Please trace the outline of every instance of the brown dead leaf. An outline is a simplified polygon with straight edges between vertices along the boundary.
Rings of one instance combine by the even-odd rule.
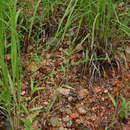
[[[86,82],[81,80],[80,83],[82,85],[86,85]]]
[[[70,89],[63,88],[59,88],[58,87],[57,92],[65,96],[69,95],[70,93]]]
[[[28,65],[27,69],[28,71],[32,71],[33,72],[37,70],[38,69],[38,65],[33,61]]]
[[[11,55],[10,54],[6,54],[6,56],[5,56],[8,62],[11,58]]]
[[[94,112],[96,112],[96,108],[94,107],[92,107],[92,112],[96,113]]]
[[[116,76],[115,71],[113,69],[111,72],[111,76],[114,77]]]
[[[75,59],[73,58],[72,58],[70,63],[73,64],[75,63]]]
[[[120,2],[119,4],[119,8],[122,8],[124,6],[124,2]]]
[[[115,81],[114,79],[113,86],[117,86],[117,85],[119,82],[117,79]]]
[[[87,89],[81,89],[81,91],[80,89],[78,93],[81,99],[82,99],[86,97],[87,97],[87,96],[89,93]]]
[[[23,83],[21,89],[22,90],[24,91],[25,90],[29,87]]]
[[[45,125],[44,127],[45,129],[49,129],[48,125]]]
[[[101,92],[101,88],[97,88],[97,86],[94,90],[96,94],[97,93]]]
[[[39,124],[38,120],[37,120],[33,122],[32,127],[33,130],[37,130],[39,126]]]
[[[78,52],[83,50],[83,46],[82,45],[78,46],[77,52],[78,50]]]
[[[130,69],[130,63],[129,61],[128,66]]]
[[[68,45],[70,43],[68,41],[64,41],[63,43],[64,45]]]
[[[115,94],[119,93],[118,92],[118,88],[116,87],[114,87],[113,92]]]
[[[70,117],[74,119],[78,118],[79,116],[79,114],[77,113],[74,113],[70,114]]]
[[[56,56],[62,55],[61,54],[61,52],[57,51],[55,52]]]
[[[104,72],[104,76],[106,80],[110,80],[109,79],[108,73]]]
[[[21,96],[24,96],[26,92],[24,91],[22,91],[21,94]]]
[[[104,103],[105,99],[103,96],[101,99]]]
[[[75,119],[77,120],[75,121],[77,124],[81,124],[83,122],[79,119]]]
[[[86,114],[86,111],[83,106],[79,106],[77,109],[78,112],[83,115]]]

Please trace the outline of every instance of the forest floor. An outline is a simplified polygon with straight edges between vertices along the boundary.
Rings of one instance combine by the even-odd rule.
[[[27,108],[32,108],[38,106],[42,107],[42,111],[33,124],[32,127],[34,130],[40,127],[44,130],[47,129],[56,130],[99,130],[107,128],[107,129],[122,130],[126,130],[130,129],[130,114],[128,114],[129,118],[126,120],[122,120],[119,115],[119,113],[122,103],[121,98],[121,94],[126,100],[130,100],[130,87],[128,87],[128,83],[130,80],[130,61],[128,64],[128,69],[124,71],[123,76],[121,71],[117,70],[117,68],[113,68],[107,66],[110,70],[105,71],[102,76],[96,76],[95,80],[90,78],[94,78],[90,75],[85,73],[83,68],[90,70],[86,68],[85,64],[80,64],[76,66],[72,66],[65,70],[60,67],[66,63],[62,57],[66,57],[63,52],[63,48],[59,48],[60,51],[55,52],[51,49],[41,58],[42,64],[38,64],[35,60],[31,61],[27,68],[22,86],[22,93],[21,93],[23,97],[28,97],[29,103],[34,97],[38,96],[35,102],[31,103]],[[30,80],[30,75],[37,82],[39,86],[45,88],[42,90],[40,90],[32,95],[30,98],[31,93]],[[35,57],[35,53],[34,53],[29,49],[27,53],[23,55],[23,65],[26,65],[29,59],[33,56]],[[78,59],[82,59],[82,51],[73,56],[69,63],[73,63],[74,61],[78,61]],[[109,93],[114,98],[117,103],[117,111],[114,106],[108,94]],[[42,47],[38,52],[39,56],[44,50]],[[122,66],[120,69],[125,67]],[[31,73],[35,71],[35,73]]]
[[[51,48],[47,50],[45,45],[52,37],[54,27],[50,29],[46,26],[47,31],[45,36],[41,36],[44,41],[38,42],[41,44],[37,45],[31,41],[36,38],[30,38],[29,42],[27,33],[21,41],[21,54],[23,70],[23,78],[21,90],[21,102],[30,110],[33,108],[40,107],[40,112],[35,118],[32,124],[32,129],[37,130],[37,129],[44,130],[130,130],[130,112],[128,112],[128,119],[121,118],[120,114],[122,105],[122,95],[126,101],[130,101],[130,89],[129,85],[130,79],[130,53],[126,51],[125,53],[128,66],[126,69],[125,64],[121,64],[111,65],[111,63],[102,64],[104,70],[101,70],[99,75],[95,70],[94,73],[90,72],[92,70],[90,65],[89,67],[85,62],[77,64],[79,60],[84,60],[84,46],[80,47],[77,53],[73,54],[72,57],[67,56],[66,52],[69,52],[69,43],[70,45],[69,36],[69,31],[66,35],[61,47],[56,51],[54,47],[52,42]],[[23,110],[21,113],[21,117],[28,120],[32,115],[34,111],[30,112],[28,116]],[[115,100],[116,106],[115,105],[110,97],[112,96]],[[7,54],[7,60],[10,61],[10,54]],[[79,37],[84,33],[82,29],[81,31]],[[0,122],[0,127],[3,122],[1,117]],[[23,124],[21,124],[21,130],[23,129]],[[33,32],[38,31],[34,29]],[[128,44],[128,51],[130,48]],[[69,30],[73,30],[73,27]],[[33,88],[36,88],[36,92]]]

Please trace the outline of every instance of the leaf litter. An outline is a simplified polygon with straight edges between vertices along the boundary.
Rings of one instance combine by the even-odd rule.
[[[108,95],[110,92],[114,97],[120,95],[126,87],[125,85],[129,82],[129,67],[125,74],[123,81],[122,78],[121,73],[115,73],[113,69],[110,73],[112,74],[108,78],[102,77],[97,78],[90,86],[89,81],[89,76],[81,74],[82,69],[81,65],[75,66],[68,70],[58,71],[64,63],[63,59],[59,57],[59,53],[64,57],[64,53],[61,52],[55,53],[56,61],[53,57],[51,52],[47,52],[43,57],[43,61],[41,66],[34,74],[31,72],[34,78],[34,82],[39,82],[39,86],[43,87],[44,89],[34,93],[33,97],[38,96],[38,98],[30,105],[29,109],[37,104],[42,106],[42,110],[38,116],[36,120],[32,126],[33,127],[37,127],[34,125],[38,125],[42,129],[80,129],[92,129],[94,130],[103,129],[107,126],[110,128],[117,128],[121,129],[119,122],[119,116],[114,123],[114,125],[112,120],[115,109]],[[30,86],[29,79],[25,77],[25,83],[22,94],[26,95],[26,97],[30,97]],[[35,71],[36,67],[37,66],[35,62],[31,62],[26,72],[26,77],[30,77],[30,71]],[[51,107],[50,105],[48,116],[46,112],[46,109],[53,99],[55,94],[56,98]],[[129,124],[129,117],[128,120],[124,125],[124,129],[128,128]],[[129,88],[128,86],[126,93],[124,93],[127,98],[129,97]],[[75,89],[61,87],[65,84]],[[45,78],[43,77],[47,76],[43,81],[41,77]],[[53,70],[57,71],[52,75]],[[33,67],[31,69],[31,63]],[[25,94],[24,91],[28,91]]]
[[[112,120],[115,110],[115,109],[108,95],[109,92],[115,99],[122,94],[130,101],[130,87],[125,88],[130,80],[130,73],[129,50],[129,45],[126,52],[126,57],[128,61],[128,67],[125,72],[123,78],[121,72],[116,72],[116,70],[112,69],[108,72],[104,72],[103,77],[97,77],[95,81],[90,81],[90,74],[83,74],[83,69],[85,67],[88,69],[90,69],[82,64],[75,66],[66,67],[66,63],[67,64],[65,51],[68,52],[69,48],[70,41],[66,40],[67,41],[63,41],[63,46],[59,50],[54,52],[52,48],[48,50],[44,47],[38,50],[37,55],[34,51],[30,41],[28,49],[27,47],[27,52],[22,51],[22,64],[26,69],[23,83],[22,84],[21,93],[22,97],[22,102],[27,106],[29,110],[38,106],[42,108],[38,116],[36,116],[34,120],[36,120],[32,124],[32,128],[35,130],[39,128],[42,130],[57,130],[101,130],[106,127],[109,129],[119,129],[128,130],[130,125],[130,114],[128,115],[129,117],[122,127],[122,129],[120,125],[120,120],[118,116],[114,121]],[[84,56],[83,48],[82,44],[78,49],[77,53],[73,54],[69,62],[70,64],[74,64],[75,62],[81,60]],[[38,86],[45,88],[34,92],[31,96],[31,84],[30,77],[32,77],[35,87],[38,82]],[[41,57],[40,65],[35,59],[29,61],[33,56],[37,56]],[[21,117],[28,118],[28,117],[24,112],[21,113]],[[29,17],[33,15],[31,10],[29,10],[28,16]],[[52,38],[47,35],[47,39],[45,36],[45,40],[48,41]],[[6,55],[7,60],[10,60],[10,55]],[[120,8],[123,8],[123,3],[120,3]],[[0,117],[0,127],[3,122]],[[72,86],[67,88],[63,85]],[[45,28],[50,28],[47,24]],[[121,105],[119,101],[118,106]],[[34,113],[32,112],[29,114],[31,115]],[[46,32],[49,33],[50,29]],[[124,88],[126,90],[124,93]]]

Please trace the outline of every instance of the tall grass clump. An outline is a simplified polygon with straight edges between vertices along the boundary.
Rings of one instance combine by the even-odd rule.
[[[89,50],[89,51],[88,55],[89,59],[96,59],[100,57],[105,58],[104,61],[97,62],[98,60],[95,62],[89,62],[89,66],[93,66],[92,73],[96,72],[94,71],[100,72],[100,68],[102,67],[103,68],[104,67],[103,64],[106,63],[110,65],[111,64],[112,66],[112,62],[117,60],[114,55],[115,55],[115,52],[119,51],[118,48],[119,47],[123,48],[121,49],[125,48],[124,39],[125,38],[127,39],[129,35],[128,18],[128,13],[126,7],[127,9],[128,0],[123,6],[124,11],[120,11],[121,1],[117,1],[109,0],[106,1],[102,0],[91,0],[85,1],[87,0],[81,0],[78,5],[79,5],[78,8],[80,14],[83,15],[83,24],[85,28],[85,29],[89,31],[91,35],[89,38],[88,45],[86,45],[87,51]],[[123,16],[121,15],[126,14]]]
[[[21,79],[21,75],[20,50],[19,37],[16,29],[18,17],[20,12],[21,11],[16,9],[17,1],[18,0],[4,0],[6,1],[0,0],[0,106],[7,109],[7,111],[6,115],[10,121],[11,127],[13,130],[18,128],[19,127],[20,115],[20,103]],[[7,61],[7,52],[10,59],[10,61]]]
[[[107,0],[108,1],[102,0],[76,0],[64,1],[58,0],[54,2],[48,1],[42,1],[43,7],[43,14],[44,16],[42,18],[49,23],[53,23],[52,17],[57,22],[56,31],[52,34],[53,36],[47,45],[48,49],[52,44],[53,47],[57,49],[64,46],[62,44],[65,40],[70,40],[72,42],[69,46],[69,50],[71,53],[71,55],[73,55],[79,47],[83,46],[84,48],[83,50],[85,54],[86,55],[84,60],[86,60],[87,64],[91,67],[90,72],[93,76],[97,71],[101,76],[101,70],[105,71],[104,70],[104,68],[107,68],[106,65],[112,67],[117,64],[118,64],[117,53],[123,50],[126,48],[126,44],[124,44],[124,39],[127,39],[129,35],[128,18],[128,13],[127,9],[128,1],[125,2],[123,6],[124,10],[120,12],[121,1]],[[59,13],[60,6],[64,6],[64,10],[60,11],[63,13]],[[62,17],[58,18],[57,13],[62,14]],[[50,30],[54,28],[52,26],[45,24],[48,26],[50,26]],[[69,33],[69,35],[68,39],[67,39],[66,35],[68,35]],[[77,21],[77,25],[73,24]],[[122,49],[120,50],[117,48],[121,47]],[[48,8],[48,6],[50,7],[52,8]],[[86,35],[91,34],[88,36]],[[45,31],[46,33],[46,28]]]

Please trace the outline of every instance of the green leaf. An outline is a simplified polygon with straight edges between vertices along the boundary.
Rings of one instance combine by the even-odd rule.
[[[46,111],[47,117],[51,109],[57,98],[57,97],[58,96],[54,95],[49,103],[46,108]]]
[[[42,106],[40,107],[35,107],[30,110],[31,111],[40,111],[41,108],[42,110]]]
[[[2,80],[0,78],[0,85],[3,86],[4,86],[4,84]]]
[[[111,94],[108,93],[109,96],[115,108],[117,107],[117,104],[115,100],[111,95]]]
[[[19,119],[23,122],[26,129],[26,130],[30,130],[32,123],[28,120],[27,120],[24,118]]]
[[[39,115],[40,111],[36,111],[35,113],[30,116],[31,123],[32,121],[33,123],[34,118],[38,115]]]
[[[30,104],[34,102],[38,97],[39,99],[39,96],[37,96],[33,98],[30,102]]]
[[[65,84],[61,86],[69,89],[75,90],[76,89],[66,84]]]
[[[22,104],[22,106],[26,114],[28,115],[29,113],[28,109],[26,108],[24,104]]]
[[[37,87],[33,89],[31,93],[32,94],[33,94],[37,91],[45,89],[42,87]]]
[[[128,117],[129,106],[129,102],[127,102],[125,98],[122,96],[121,95],[122,104],[121,105],[120,112],[120,116],[123,120],[124,118],[127,119]]]

